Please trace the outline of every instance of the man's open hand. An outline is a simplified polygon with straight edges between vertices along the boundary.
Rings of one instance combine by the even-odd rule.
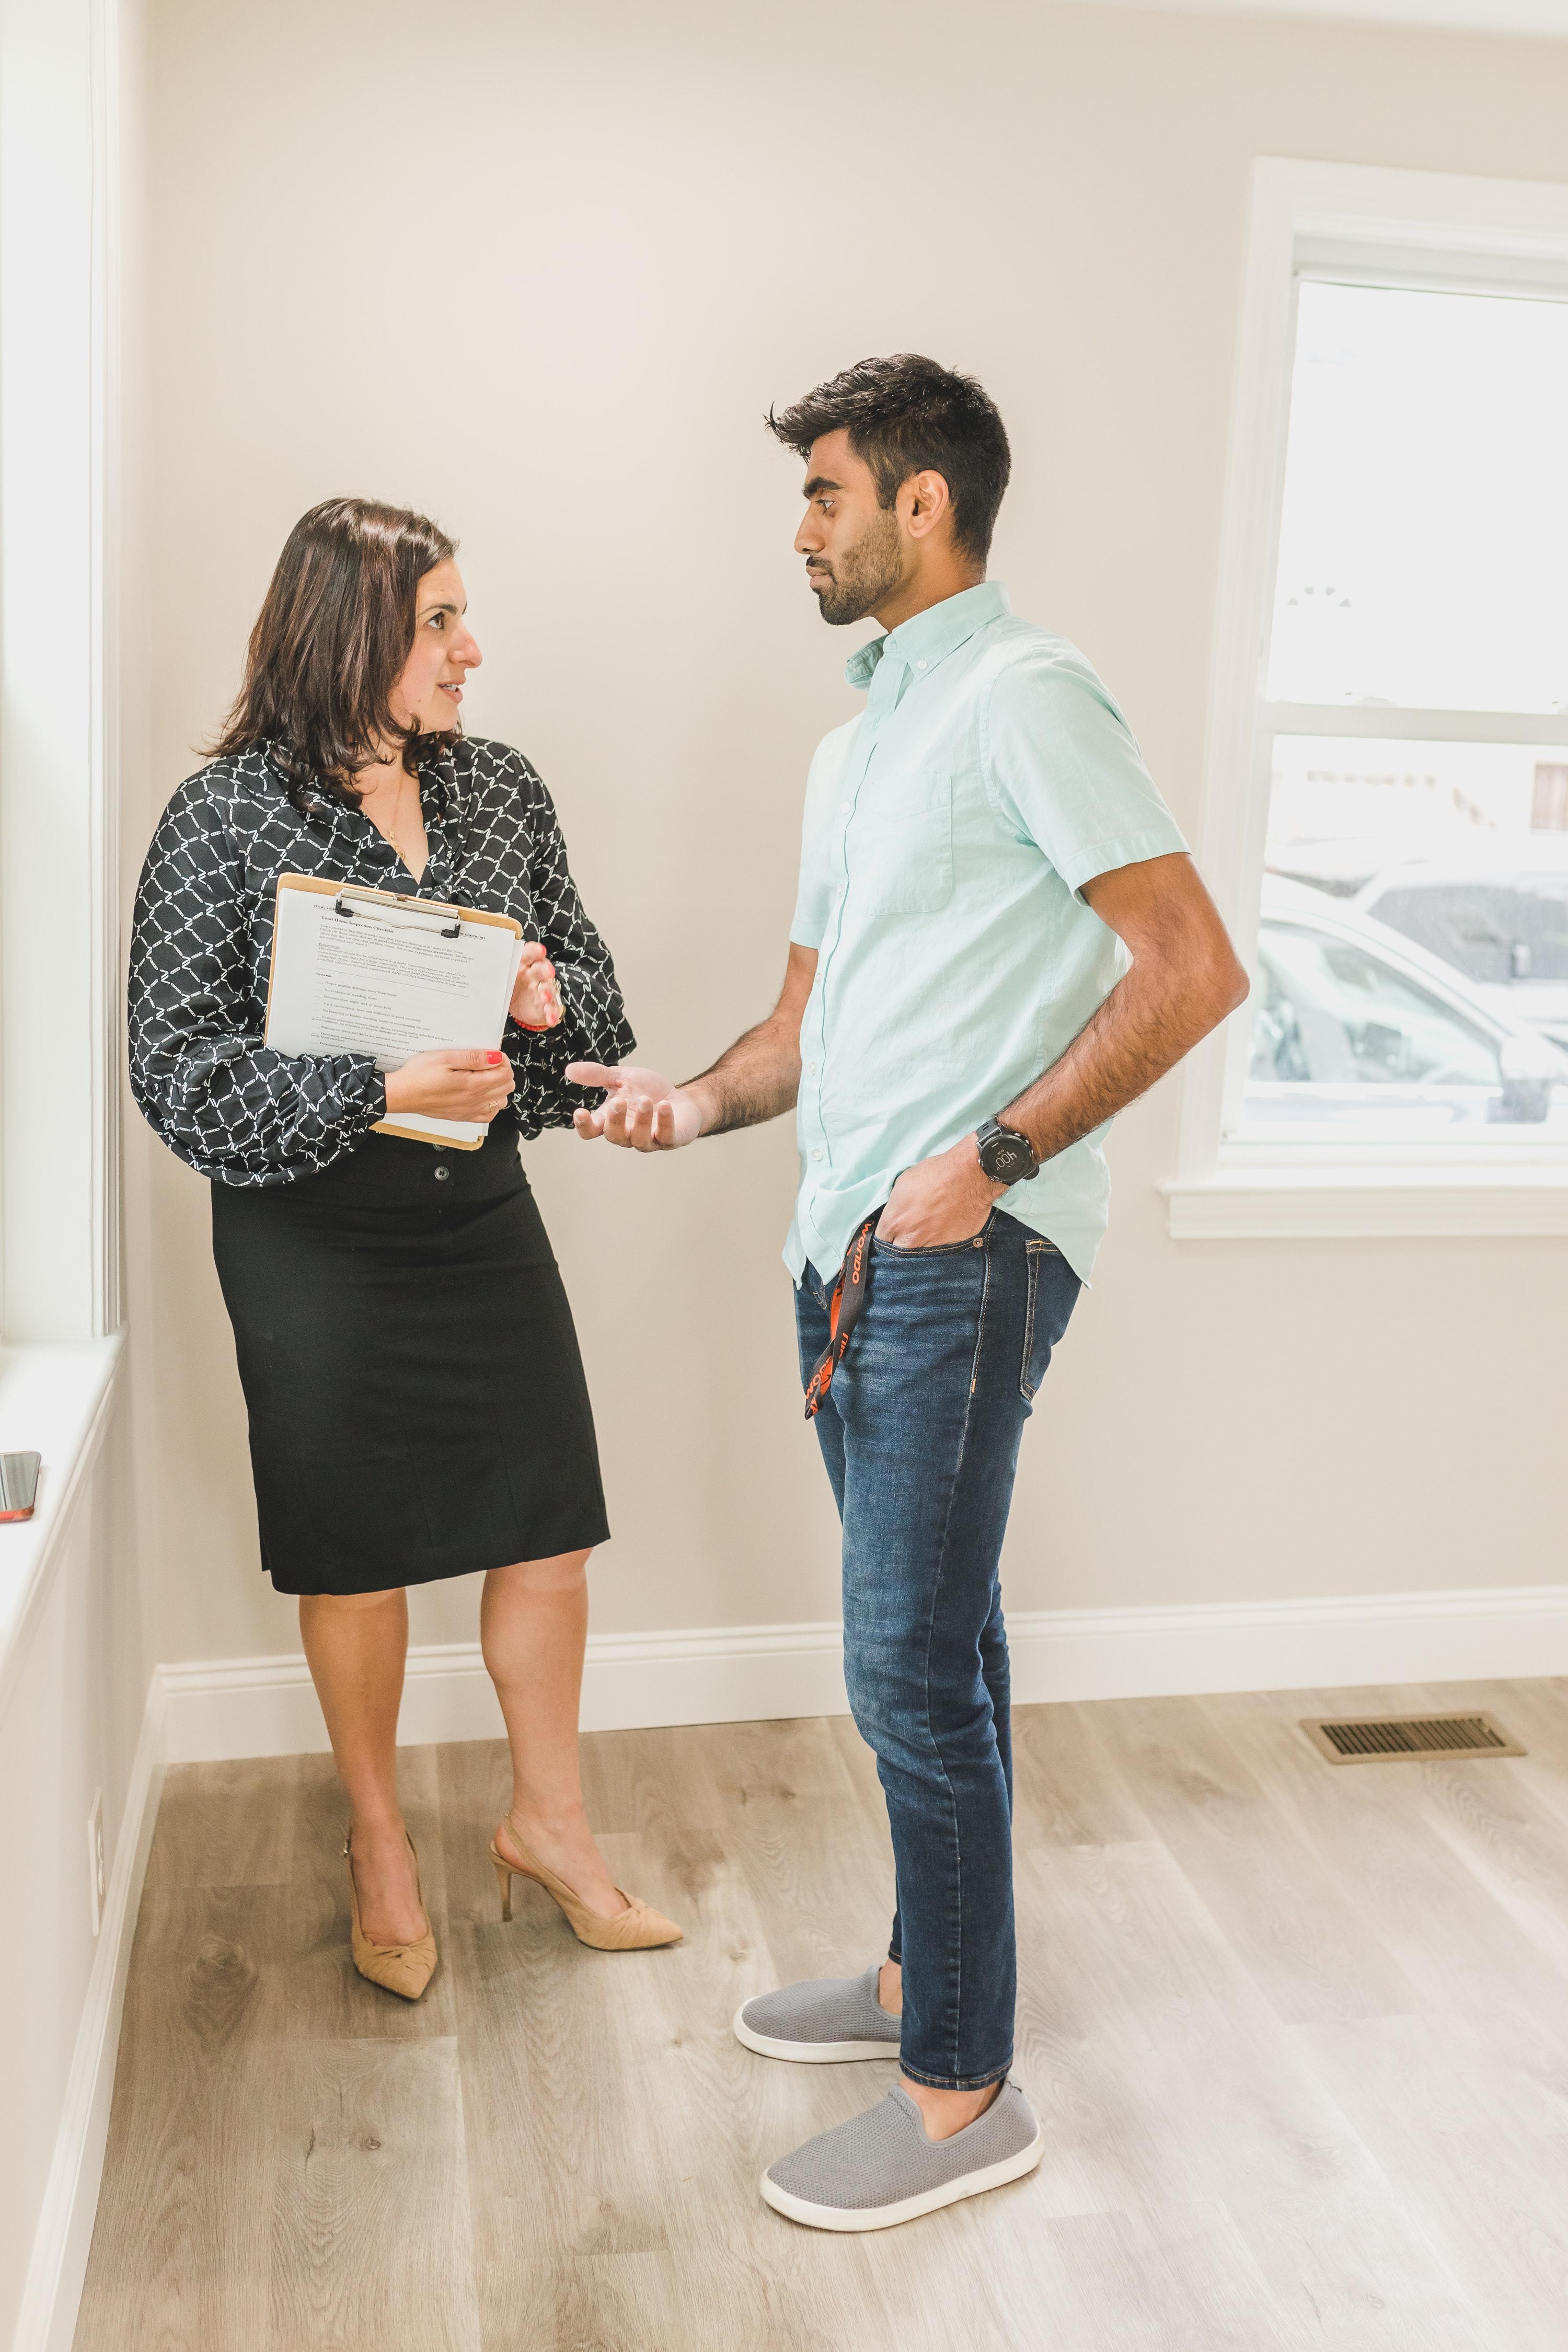
[[[987,1177],[979,1163],[976,1139],[972,1133],[948,1150],[915,1164],[898,1177],[876,1229],[876,1238],[905,1249],[931,1248],[955,1244],[979,1234],[1003,1189]]]
[[[646,1152],[675,1150],[696,1139],[702,1129],[698,1104],[688,1091],[672,1086],[662,1075],[646,1066],[627,1065],[612,1067],[581,1061],[566,1066],[565,1077],[574,1085],[605,1088],[605,1101],[592,1110],[578,1108],[574,1114],[574,1129],[584,1141],[603,1137],[611,1143]]]

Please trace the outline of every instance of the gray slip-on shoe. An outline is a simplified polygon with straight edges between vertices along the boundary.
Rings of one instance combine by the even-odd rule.
[[[893,2087],[877,2107],[812,2139],[769,2168],[761,2183],[763,2198],[776,2210],[807,2226],[843,2231],[866,2231],[890,2227],[1020,2178],[1036,2168],[1043,2153],[1043,2133],[1020,2087],[1007,2081],[993,2103],[975,2122],[947,2139],[932,2142],[926,2136],[918,2107],[901,2087]]]
[[[767,2056],[802,2063],[832,2063],[898,2055],[901,2021],[882,2009],[876,1995],[880,1964],[874,1964],[859,1978],[802,1980],[744,2002],[732,2021],[736,2037],[748,2049]]]

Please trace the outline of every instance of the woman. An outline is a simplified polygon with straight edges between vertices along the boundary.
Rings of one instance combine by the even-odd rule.
[[[633,1047],[610,958],[578,901],[550,795],[519,752],[460,734],[462,687],[479,660],[452,541],[421,515],[341,499],[310,510],[289,534],[252,635],[243,686],[209,764],[178,789],[152,842],[138,896],[130,986],[132,1080],[138,1105],[168,1146],[211,1181],[215,1253],[247,1400],[263,1563],[279,1591],[299,1595],[302,1640],[351,1810],[347,1857],[354,1964],[364,1977],[411,2000],[426,1990],[437,1956],[395,1790],[395,1734],[407,1640],[406,1586],[484,1570],[480,1640],[511,1745],[513,1802],[489,1846],[508,1918],[514,1873],[545,1885],[584,1943],[625,1949],[679,1941],[679,1928],[613,1885],[586,1822],[578,1772],[576,1720],[586,1625],[586,1559],[607,1532],[592,1418],[569,1307],[519,1158],[519,1139],[572,1121],[568,1059],[623,1060]],[[515,916],[527,940],[500,1053],[426,1052],[384,1077],[366,1054],[286,1056],[262,1044],[276,885],[281,873],[319,875]],[[372,1131],[379,1120],[408,1111],[489,1125],[481,1149],[458,1151]]]

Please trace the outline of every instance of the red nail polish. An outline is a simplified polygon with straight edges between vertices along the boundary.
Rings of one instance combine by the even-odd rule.
[[[488,1064],[492,1066],[499,1066],[502,1059],[501,1054],[498,1051],[492,1051],[487,1054]]]

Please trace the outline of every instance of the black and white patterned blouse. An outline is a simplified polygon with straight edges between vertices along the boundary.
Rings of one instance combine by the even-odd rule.
[[[610,957],[577,898],[552,798],[530,763],[512,748],[481,740],[456,739],[419,776],[429,860],[416,887],[390,845],[362,813],[322,793],[300,815],[266,745],[215,761],[180,786],[166,808],[148,852],[137,897],[129,982],[130,1068],[134,1098],[163,1141],[201,1174],[233,1186],[276,1186],[324,1168],[354,1148],[384,1110],[384,1082],[368,1055],[286,1056],[262,1044],[278,877],[288,871],[405,892],[510,915],[547,948],[556,969],[563,1018],[554,1029],[533,1034],[507,1022],[502,1048],[520,1076],[507,1107],[524,1138],[569,1122],[574,1106],[597,1098],[564,1082],[563,1066],[575,1058],[618,1062],[635,1049]]]

